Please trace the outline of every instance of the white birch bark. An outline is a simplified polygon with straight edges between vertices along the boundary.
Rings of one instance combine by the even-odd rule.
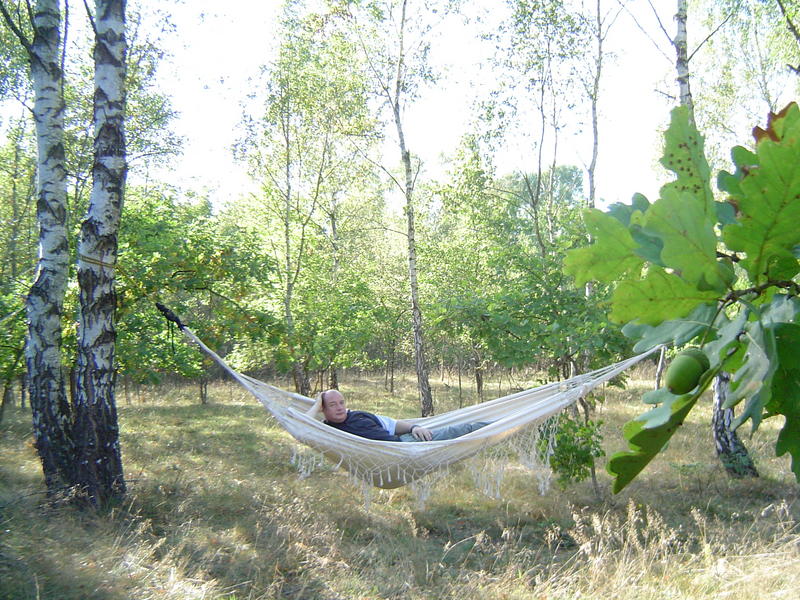
[[[693,102],[690,89],[690,79],[687,30],[687,0],[678,0],[677,12],[675,16],[677,24],[676,35],[673,42],[676,52],[676,60],[677,80],[679,88],[680,105],[688,108],[691,121],[694,122],[694,113]]]
[[[126,58],[127,47],[125,35],[125,0],[97,0],[95,4],[95,43],[94,148],[93,183],[87,216],[82,225],[78,248],[78,272],[80,311],[78,335],[77,388],[75,403],[76,482],[92,504],[100,504],[125,492],[120,450],[115,398],[115,318],[116,296],[114,266],[117,260],[117,242],[127,171],[124,123]]]
[[[0,4],[6,22],[28,52],[35,97],[33,110],[37,141],[37,219],[39,227],[39,254],[36,276],[26,300],[28,331],[25,353],[35,444],[41,460],[47,489],[51,494],[71,480],[70,409],[66,396],[64,377],[61,364],[62,318],[63,304],[67,283],[69,253],[66,224],[67,219],[65,155],[63,137],[64,106],[62,93],[63,75],[60,65],[60,37],[61,17],[58,0],[38,0],[33,10],[33,40],[30,44],[23,32],[17,28],[4,3]]]
[[[419,303],[415,233],[415,217],[413,203],[414,177],[410,153],[406,146],[401,109],[403,82],[405,74],[405,59],[404,34],[406,19],[407,0],[403,0],[399,25],[399,49],[397,59],[394,93],[390,99],[398,138],[405,178],[404,191],[406,203],[405,208],[407,220],[407,238],[409,277],[415,357],[415,362],[422,416],[433,415],[432,395],[427,368],[425,352],[423,318]]]
[[[738,477],[758,477],[758,473],[747,450],[732,427],[734,413],[732,409],[723,408],[729,382],[728,373],[722,372],[716,376],[713,387],[714,395],[714,403],[712,413],[712,432],[718,456],[729,474]],[[680,104],[688,108],[690,122],[694,123],[694,108],[690,88],[690,79],[687,32],[687,0],[679,0],[675,18],[677,23],[677,32],[673,42],[676,52],[677,81],[679,86]]]

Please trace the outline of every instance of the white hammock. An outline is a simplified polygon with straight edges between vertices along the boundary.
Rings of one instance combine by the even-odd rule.
[[[370,440],[333,428],[305,414],[314,403],[313,399],[275,387],[236,371],[194,335],[188,328],[184,327],[183,332],[207,353],[226,371],[257,398],[262,404],[296,440],[318,451],[338,466],[345,468],[357,478],[381,488],[397,488],[476,454],[483,449],[500,443],[529,426],[539,423],[570,405],[599,385],[611,379],[651,354],[653,350],[592,372],[431,417],[406,420],[432,428],[479,421],[490,422],[487,426],[455,439],[425,442],[394,442]]]

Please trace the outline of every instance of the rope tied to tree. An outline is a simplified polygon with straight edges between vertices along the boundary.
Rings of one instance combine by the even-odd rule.
[[[175,355],[174,334],[172,324],[175,323],[181,331],[185,331],[185,327],[178,316],[171,310],[157,301],[155,305],[168,321],[169,331],[169,338],[173,356]]]
[[[172,311],[159,302],[156,302],[155,305],[168,321],[173,322],[183,331],[185,327],[178,316]]]
[[[112,269],[112,270],[117,267],[116,263],[107,263],[102,261],[98,259],[92,258],[83,254],[79,254],[78,257],[81,261],[98,266],[105,268]]]

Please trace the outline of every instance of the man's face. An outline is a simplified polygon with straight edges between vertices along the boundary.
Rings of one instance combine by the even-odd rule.
[[[342,394],[335,390],[328,390],[324,395],[322,411],[327,421],[334,423],[341,423],[347,418],[347,410],[344,398]]]

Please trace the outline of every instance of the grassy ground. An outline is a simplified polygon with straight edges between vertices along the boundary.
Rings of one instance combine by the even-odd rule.
[[[41,470],[33,448],[27,411],[9,410],[0,432],[0,600],[177,599],[441,599],[638,598],[795,598],[800,587],[800,503],[788,460],[772,458],[775,427],[768,424],[748,443],[763,476],[758,480],[730,481],[719,468],[710,438],[708,402],[694,413],[665,453],[619,496],[608,495],[609,478],[599,469],[604,496],[599,500],[588,482],[540,496],[531,475],[521,468],[509,468],[503,486],[504,500],[488,499],[473,488],[467,468],[457,469],[438,484],[426,506],[420,509],[409,489],[376,492],[367,511],[361,495],[344,473],[328,468],[301,480],[290,463],[295,443],[269,419],[261,407],[232,384],[211,385],[209,405],[198,405],[196,388],[156,388],[120,403],[123,453],[130,494],[124,504],[101,516],[46,505],[42,492]],[[412,417],[416,395],[410,380],[403,381],[397,393],[388,395],[379,381],[347,379],[342,383],[351,407]],[[608,389],[600,410],[608,453],[625,448],[618,428],[641,409],[638,397],[650,383],[636,372],[627,390]],[[435,385],[440,412],[459,402],[455,389]]]

